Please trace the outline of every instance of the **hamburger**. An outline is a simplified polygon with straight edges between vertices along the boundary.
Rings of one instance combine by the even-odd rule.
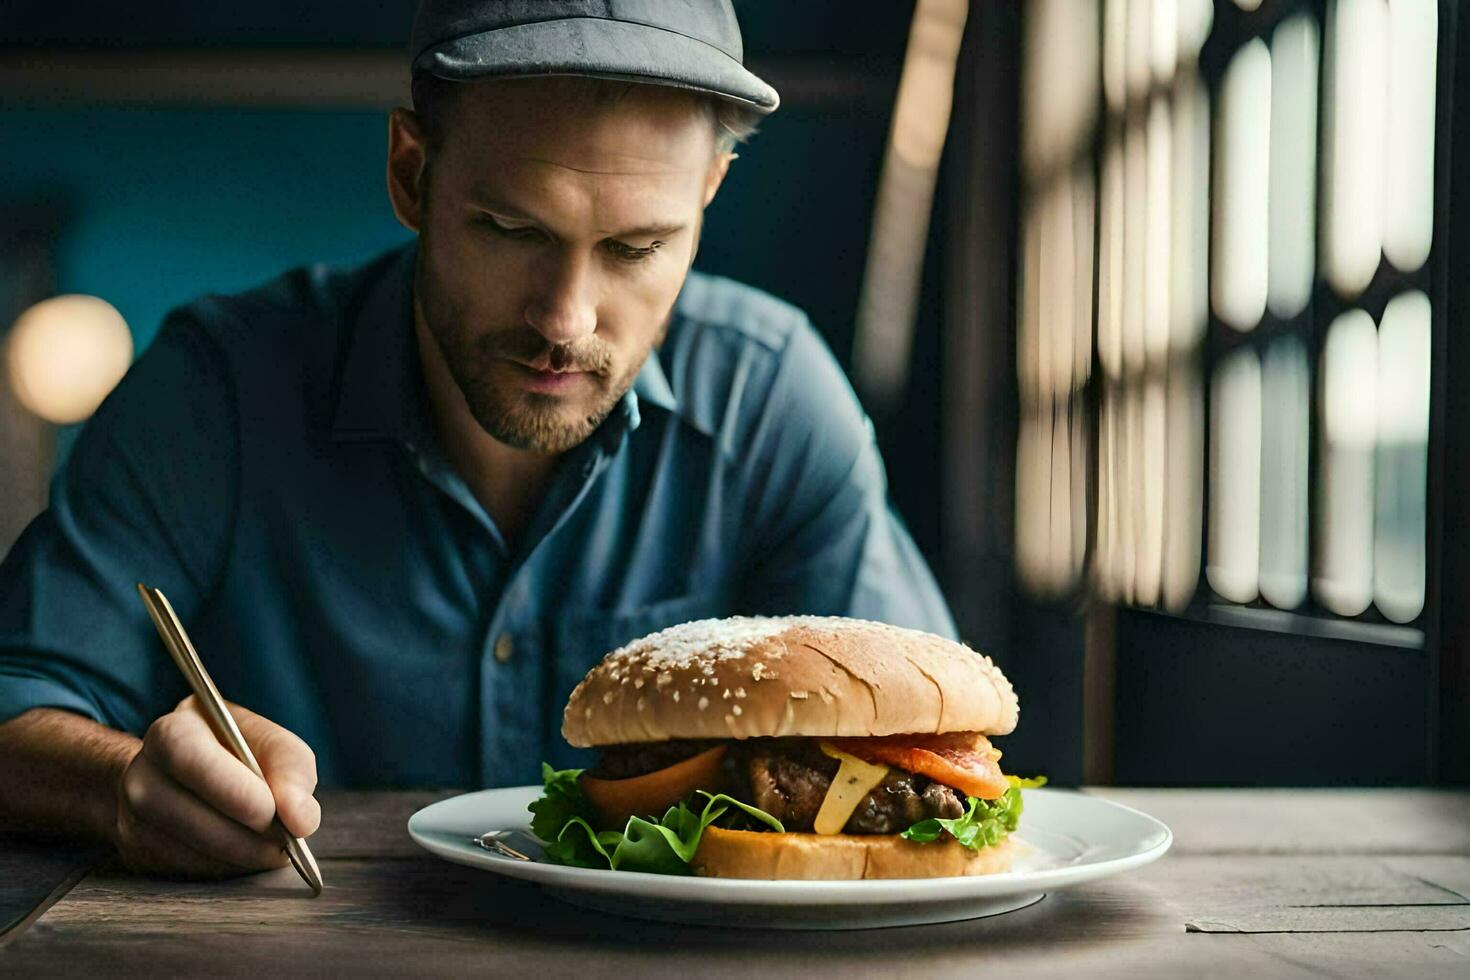
[[[580,866],[739,878],[782,879],[910,878],[986,874],[1010,869],[1023,786],[1041,784],[1004,775],[989,736],[1010,733],[1018,721],[1018,701],[1010,684],[990,659],[961,644],[929,633],[861,620],[826,617],[704,619],[656,632],[607,655],[575,688],[565,708],[562,731],[569,745],[600,750],[598,762],[587,770],[543,770],[545,793],[531,805],[532,827],[552,860]]]

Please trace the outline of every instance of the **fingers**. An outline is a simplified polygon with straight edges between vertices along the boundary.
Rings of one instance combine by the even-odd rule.
[[[320,826],[321,812],[319,802],[308,792],[296,792],[273,786],[279,816],[282,823],[293,836],[303,838],[313,835]]]
[[[320,821],[320,809],[312,795],[316,782],[315,756],[302,740],[279,725],[236,705],[228,706],[267,779],[263,780],[219,742],[192,696],[150,726],[139,753],[123,777],[118,834],[131,834],[134,863],[191,874],[216,876],[284,866],[288,861],[273,823],[276,815],[293,835],[303,837],[315,832]]]
[[[179,785],[187,789],[211,808],[258,833],[267,832],[275,812],[275,801],[268,786],[220,744],[192,701],[188,698],[179,708],[155,721],[145,735],[141,754]]]
[[[192,853],[229,866],[235,872],[281,867],[286,861],[281,843],[273,834],[258,833],[207,805],[197,796],[171,778],[144,752],[140,752],[124,775],[122,789],[128,805],[126,812],[144,828],[150,828],[182,844]]]
[[[230,709],[257,760],[273,794],[276,811],[284,825],[296,837],[308,837],[318,829],[320,822],[320,807],[313,794],[317,784],[317,773],[315,755],[308,745],[292,732],[244,708],[231,704]]]

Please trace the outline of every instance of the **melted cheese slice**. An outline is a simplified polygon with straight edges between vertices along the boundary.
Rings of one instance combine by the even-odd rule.
[[[819,747],[824,754],[839,760],[840,767],[831,783],[814,822],[814,829],[817,834],[830,835],[840,833],[859,803],[888,773],[888,767],[863,761],[826,743],[819,743]]]

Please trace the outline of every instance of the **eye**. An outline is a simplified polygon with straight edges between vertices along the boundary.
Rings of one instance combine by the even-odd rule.
[[[608,240],[606,244],[610,252],[621,261],[634,262],[643,261],[659,250],[665,243],[659,240],[655,240],[646,247],[635,247],[616,240]]]
[[[486,226],[499,236],[513,240],[522,241],[531,241],[538,240],[544,236],[537,228],[527,226],[519,227],[513,227],[503,224],[493,216],[487,213],[482,213],[476,216],[476,222]]]

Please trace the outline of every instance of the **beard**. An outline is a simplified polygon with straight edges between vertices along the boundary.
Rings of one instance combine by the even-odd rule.
[[[619,371],[613,346],[595,334],[570,344],[552,344],[528,324],[491,330],[477,329],[463,312],[424,286],[421,264],[417,287],[427,328],[441,352],[448,369],[475,420],[493,438],[514,448],[549,455],[560,455],[585,441],[604,421],[627,392],[653,345]],[[584,382],[575,393],[560,395],[523,390],[510,378],[527,364],[548,362],[553,370],[582,372]]]
[[[629,369],[614,375],[612,349],[595,336],[573,345],[551,345],[531,327],[517,327],[476,334],[452,325],[438,325],[430,318],[430,331],[440,346],[450,372],[476,421],[493,438],[515,448],[551,455],[563,453],[580,444],[600,426],[631,386],[642,358]],[[518,389],[506,374],[547,358],[555,371],[581,371],[585,380],[579,392],[565,396]]]

